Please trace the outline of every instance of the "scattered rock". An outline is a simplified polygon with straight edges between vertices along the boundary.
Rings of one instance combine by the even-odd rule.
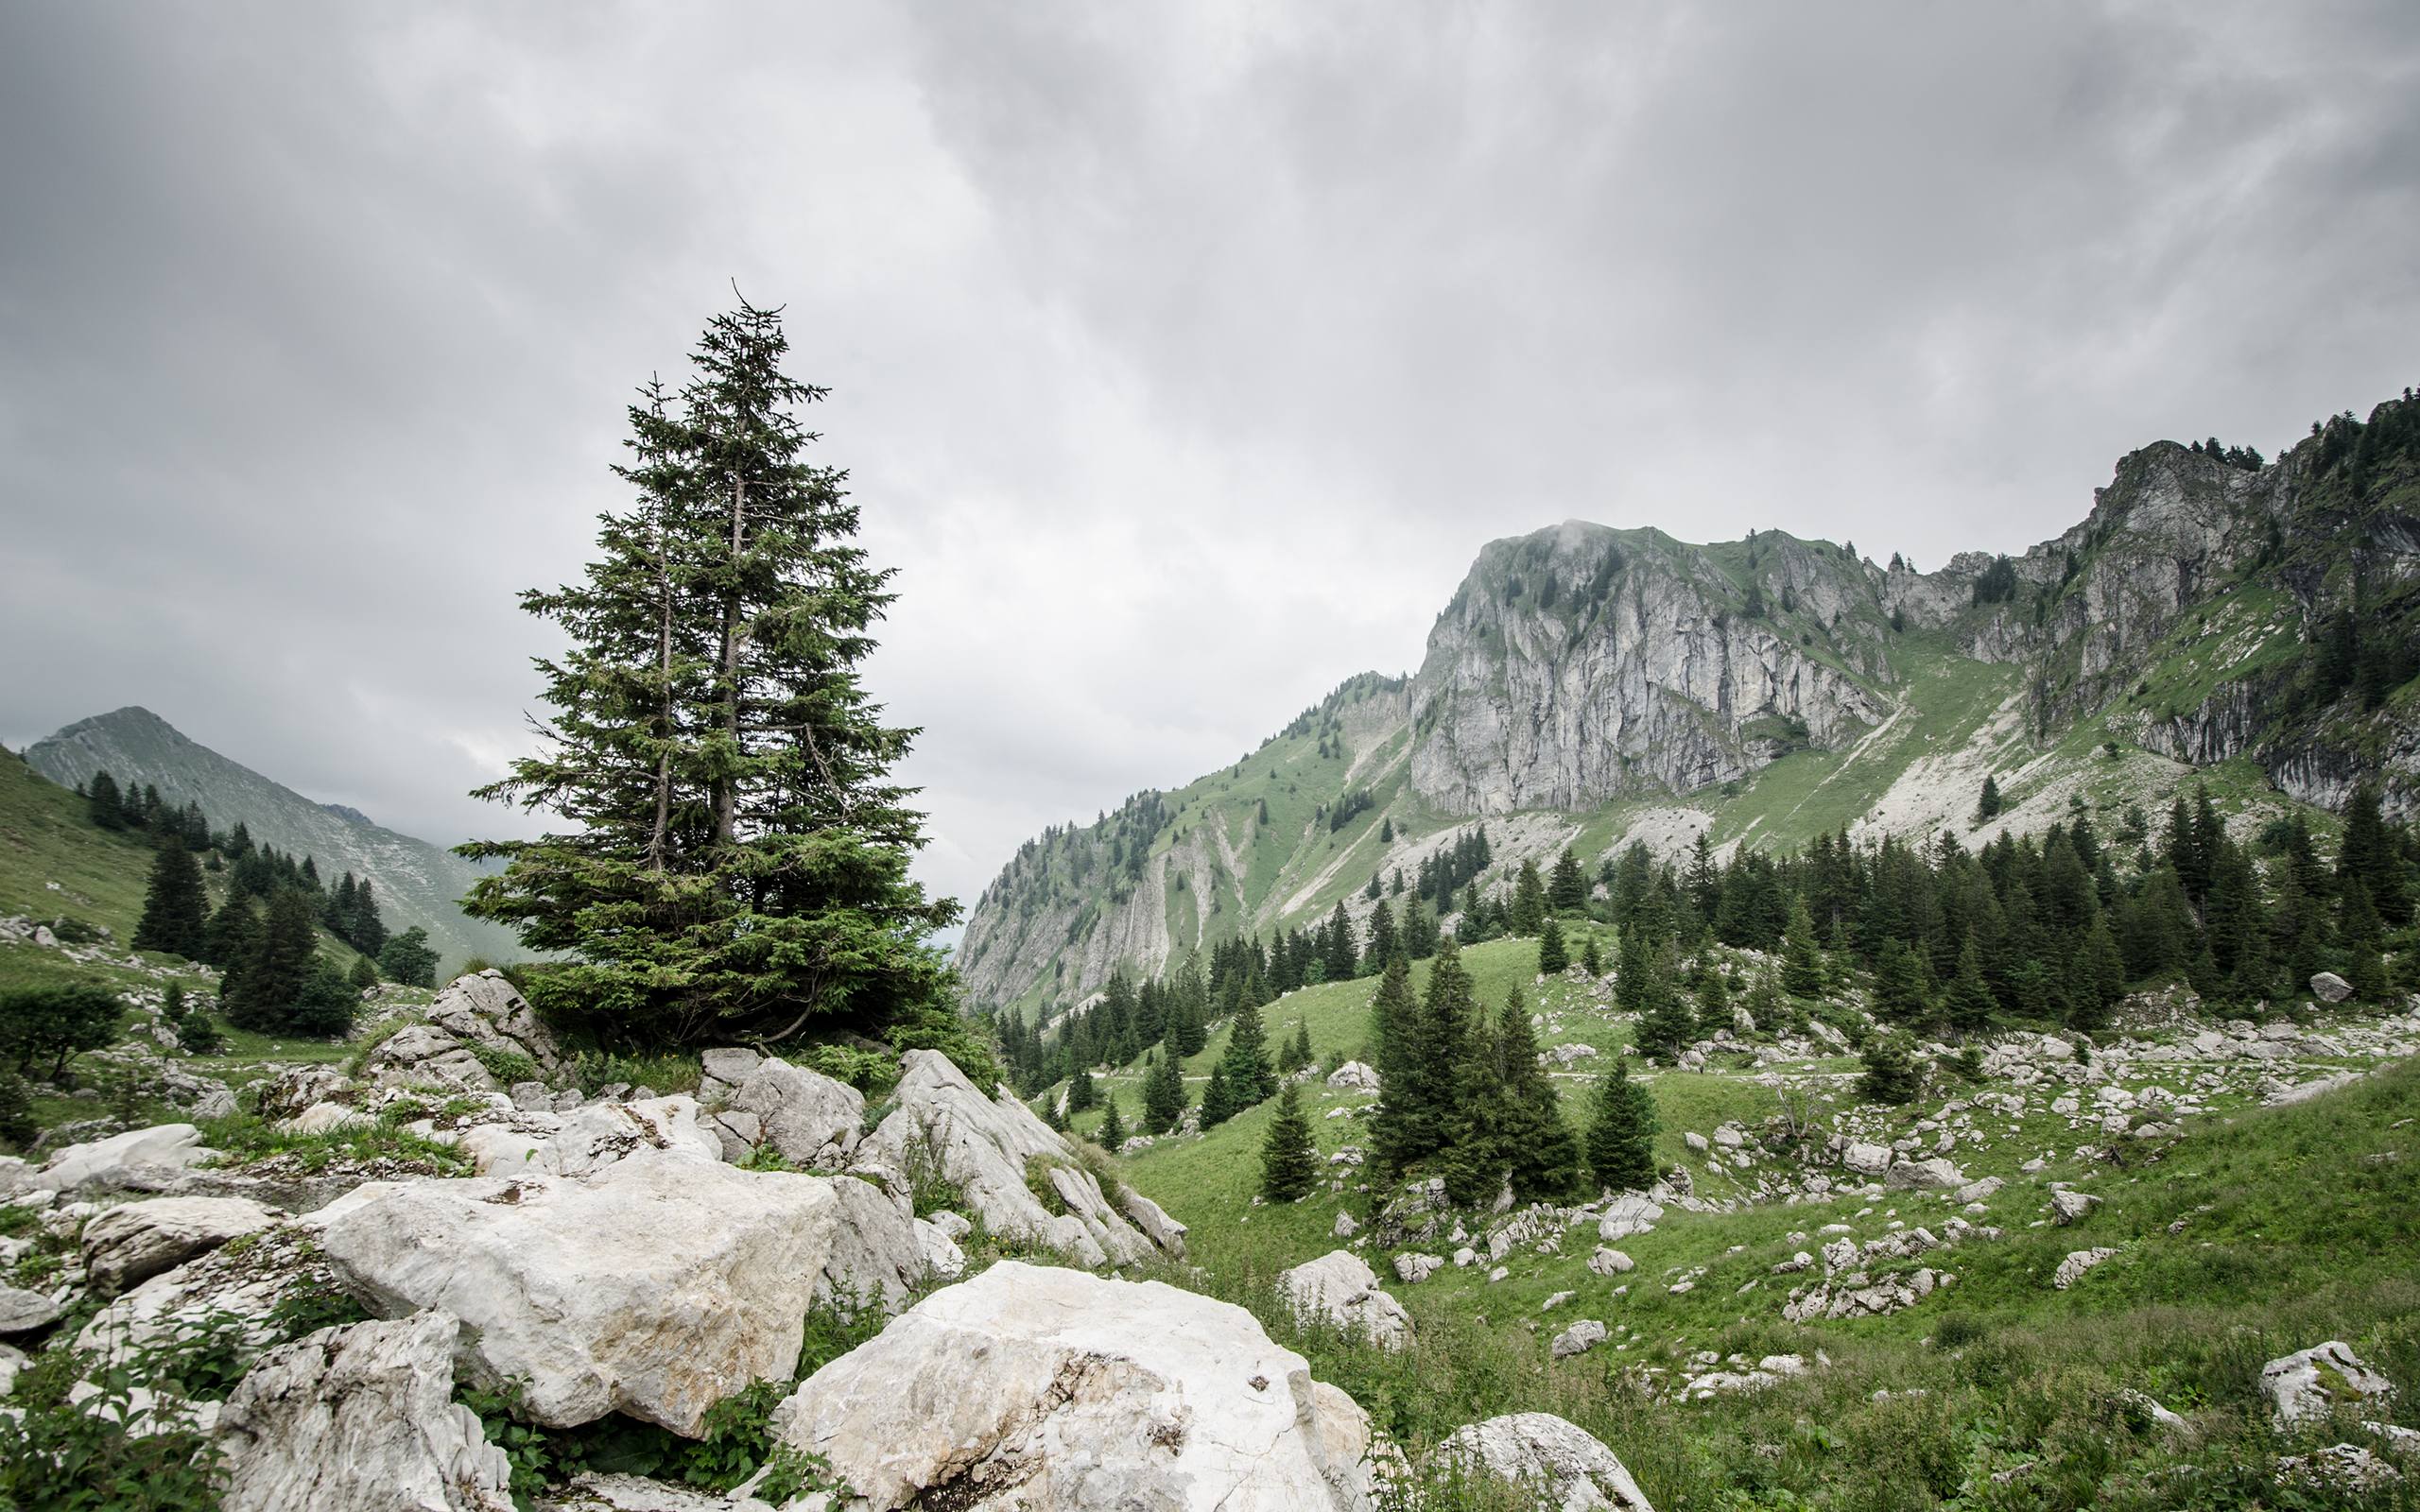
[[[1368,1505],[1368,1418],[1344,1392],[1313,1381],[1302,1357],[1274,1345],[1244,1310],[1155,1282],[1129,1282],[1005,1260],[974,1280],[932,1294],[869,1342],[813,1374],[772,1416],[778,1440],[824,1457],[859,1496],[865,1512],[942,1506],[973,1512],[1032,1508],[1147,1507],[1168,1512],[1279,1512],[1283,1509],[1361,1509]]]
[[[451,1400],[457,1322],[441,1312],[396,1321],[362,1323],[320,1331],[263,1355],[238,1385],[219,1417],[226,1461],[226,1512],[510,1512],[510,1463],[503,1452],[487,1443],[477,1416]]]
[[[181,1123],[149,1126],[60,1149],[30,1180],[30,1186],[66,1192],[95,1190],[142,1190],[172,1178],[173,1174],[216,1155],[202,1145],[199,1129],[194,1125]]]
[[[2068,1289],[2087,1271],[2118,1254],[2119,1249],[2103,1246],[2069,1252],[2056,1268],[2052,1281],[2053,1288],[2063,1291]]]
[[[1399,1301],[1379,1288],[1377,1278],[1366,1262],[1346,1250],[1336,1250],[1280,1274],[1279,1289],[1299,1318],[1325,1323],[1363,1336],[1383,1349],[1402,1348],[1412,1340],[1412,1321]]]
[[[1624,1252],[1614,1247],[1600,1246],[1596,1248],[1588,1263],[1588,1269],[1594,1274],[1604,1277],[1626,1274],[1634,1269],[1634,1262]]]
[[[731,1095],[731,1110],[756,1119],[761,1142],[770,1145],[797,1168],[839,1169],[857,1144],[865,1109],[864,1095],[846,1084],[777,1058],[761,1058]]]
[[[1581,1320],[1555,1336],[1550,1342],[1550,1355],[1559,1359],[1582,1353],[1603,1342],[1607,1336],[1607,1330],[1599,1320]]]
[[[1374,1068],[1357,1060],[1345,1062],[1328,1074],[1325,1085],[1334,1090],[1377,1092],[1381,1091],[1381,1079]]]
[[[1905,1190],[1944,1190],[1965,1185],[1965,1177],[1952,1162],[1940,1156],[1918,1160],[1901,1160],[1889,1168],[1885,1182],[1890,1187]]]
[[[1868,1177],[1880,1177],[1891,1167],[1893,1153],[1888,1146],[1859,1142],[1848,1143],[1841,1157],[1842,1164],[1852,1172]]]
[[[1405,1253],[1396,1255],[1393,1262],[1395,1271],[1402,1283],[1412,1284],[1422,1281],[1447,1263],[1440,1256],[1419,1253]]]
[[[63,1306],[57,1300],[41,1293],[0,1284],[0,1335],[10,1335],[34,1332],[54,1323],[63,1313]]]
[[[2323,971],[2313,975],[2309,980],[2308,987],[2313,995],[2322,1001],[2330,1004],[2342,1003],[2351,996],[2352,988],[2347,980],[2333,972]]]
[[[278,1216],[259,1203],[239,1197],[157,1197],[112,1209],[93,1218],[83,1228],[80,1243],[89,1282],[102,1294],[115,1294],[170,1269],[237,1236],[260,1231],[279,1222]]]
[[[1351,1239],[1358,1230],[1360,1227],[1348,1211],[1340,1211],[1332,1227],[1331,1236],[1340,1240]]]
[[[2099,1196],[2067,1189],[2060,1189],[2052,1192],[2049,1204],[2055,1222],[2062,1226],[2070,1225],[2082,1219],[2102,1201]]]
[[[2266,1363],[2259,1382],[2280,1427],[2326,1418],[2337,1406],[2384,1399],[2393,1393],[2393,1383],[2357,1356],[2344,1342],[2332,1340]]]
[[[1496,1418],[1458,1428],[1440,1445],[1439,1455],[1485,1471],[1507,1484],[1543,1490],[1547,1503],[1565,1512],[1652,1512],[1652,1508],[1616,1455],[1602,1443],[1564,1418],[1543,1413],[1524,1413]]]

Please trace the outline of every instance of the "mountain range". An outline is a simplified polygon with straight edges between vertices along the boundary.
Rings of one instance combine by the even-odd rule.
[[[331,882],[347,871],[371,880],[390,930],[417,924],[427,931],[433,947],[449,965],[471,955],[510,960],[527,954],[510,930],[466,917],[457,904],[481,872],[479,868],[434,844],[381,827],[357,810],[314,800],[189,738],[147,708],[129,707],[72,724],[26,748],[24,760],[42,775],[64,786],[82,786],[98,771],[109,771],[121,786],[154,786],[171,805],[198,802],[215,830],[244,824],[255,842],[313,859],[321,876]]]
[[[1305,924],[1338,905],[1365,914],[1371,880],[1408,875],[1484,823],[1493,861],[1482,885],[1571,846],[1590,868],[1635,841],[1668,856],[1696,842],[1787,849],[1823,831],[1980,839],[2042,829],[2081,801],[2125,824],[2198,782],[2239,820],[2302,804],[2323,816],[2373,779],[2394,813],[2420,802],[2420,404],[2408,390],[2369,414],[2331,417],[2274,461],[2220,442],[2158,442],[2123,456],[2081,524],[2014,558],[1963,552],[1934,572],[1775,531],[1709,545],[1575,521],[1486,545],[1435,623],[1416,674],[1352,677],[1246,757],[1175,790],[1141,792],[1090,824],[1056,827],[1024,845],[972,907],[958,959],[977,1005],[1047,1012],[1081,1002],[1119,968],[1153,973],[1190,948]],[[2006,807],[1979,818],[1986,777]]]

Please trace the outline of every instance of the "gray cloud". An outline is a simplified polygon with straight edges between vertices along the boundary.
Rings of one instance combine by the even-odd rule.
[[[441,840],[530,823],[460,797],[519,747],[540,634],[511,594],[577,571],[632,385],[680,359],[730,284],[788,306],[803,371],[836,389],[821,424],[903,590],[873,677],[897,717],[927,730],[912,766],[936,820],[928,880],[970,895],[1025,834],[1230,760],[1349,671],[1404,668],[1479,542],[1575,515],[1709,540],[1774,525],[1936,563],[1956,548],[2020,548],[2078,518],[2116,455],[2153,438],[2214,434],[2273,449],[2318,416],[2411,383],[2420,269],[2420,17],[2403,6],[1487,8],[1365,4],[1336,7],[60,7],[0,4],[0,734],[15,742],[128,701],[306,791]]]

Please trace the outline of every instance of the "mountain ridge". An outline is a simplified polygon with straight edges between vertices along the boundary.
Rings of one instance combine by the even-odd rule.
[[[1573,846],[1589,866],[1634,840],[1668,854],[1704,833],[1721,846],[1789,846],[1827,829],[1980,838],[2046,828],[2074,800],[2116,810],[2159,804],[2190,781],[2210,782],[2237,814],[2342,806],[2365,775],[2381,780],[2390,811],[2410,813],[2420,797],[2420,718],[2413,717],[2420,639],[2420,407],[2408,391],[2360,420],[2335,416],[2272,463],[2218,444],[2155,442],[2121,456],[2083,520],[2016,557],[1962,551],[1930,574],[1777,530],[1709,544],[1574,520],[1485,544],[1432,627],[1419,670],[1404,679],[1358,674],[1238,762],[1178,789],[1142,792],[1089,826],[1055,826],[1021,849],[974,904],[959,956],[974,1002],[989,1008],[1072,1006],[1121,966],[1148,972],[1219,938],[1300,925],[1338,905],[1366,913],[1366,885],[1489,825],[1495,885],[1522,861]],[[1969,817],[1986,775],[2010,796],[2011,810],[1979,831]]]
[[[199,803],[216,829],[244,823],[256,842],[314,859],[323,875],[332,879],[348,870],[371,880],[391,929],[419,924],[449,963],[474,955],[504,960],[527,955],[510,931],[466,917],[455,904],[481,872],[479,868],[431,843],[387,829],[350,806],[320,803],[186,736],[162,716],[137,704],[72,723],[25,749],[24,758],[37,772],[65,787],[81,787],[96,771],[107,770],[123,785],[153,785],[171,804]]]

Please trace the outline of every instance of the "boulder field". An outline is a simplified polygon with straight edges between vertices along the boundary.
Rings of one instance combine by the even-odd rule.
[[[27,1210],[68,1247],[44,1287],[0,1293],[0,1393],[32,1350],[60,1350],[86,1378],[68,1400],[137,1434],[177,1433],[214,1446],[226,1512],[502,1512],[514,1505],[511,1461],[456,1394],[466,1385],[504,1394],[523,1423],[569,1432],[617,1418],[700,1440],[717,1405],[770,1381],[786,1390],[768,1422],[777,1452],[815,1473],[779,1478],[770,1465],[726,1496],[628,1474],[582,1474],[537,1498],[540,1507],[740,1512],[1087,1507],[1365,1512],[1404,1460],[1347,1393],[1321,1381],[1246,1310],[1152,1278],[1182,1275],[1184,1226],[1098,1170],[1004,1089],[986,1094],[942,1055],[910,1051],[879,1119],[855,1088],[752,1050],[713,1051],[696,1097],[625,1087],[593,1098],[564,1090],[564,1054],[506,980],[490,972],[454,983],[425,1018],[369,1050],[358,1076],[301,1067],[253,1090],[254,1106],[293,1134],[376,1127],[449,1153],[431,1169],[352,1151],[302,1170],[226,1161],[190,1124],[139,1129],[0,1167],[0,1203]],[[1612,1451],[1559,1418],[1517,1418],[1469,1425],[1443,1450],[1500,1479],[1546,1482],[1564,1505],[1647,1508]],[[1411,1320],[1358,1258],[1341,1250],[1288,1273],[1277,1299],[1305,1320],[1406,1346]],[[816,1308],[886,1319],[868,1340],[798,1380],[805,1324]],[[202,1400],[144,1367],[202,1341],[238,1375]]]

